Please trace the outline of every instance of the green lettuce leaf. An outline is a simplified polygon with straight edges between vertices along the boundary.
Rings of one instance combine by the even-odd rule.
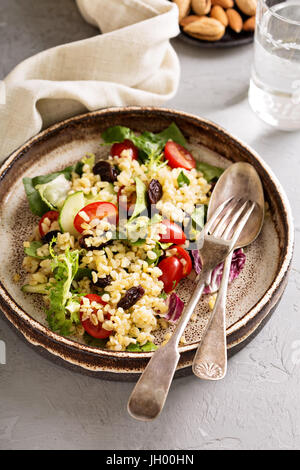
[[[33,214],[40,216],[46,213],[50,209],[47,203],[43,201],[39,192],[36,188],[37,185],[43,185],[48,183],[56,179],[60,175],[64,175],[67,180],[71,180],[72,171],[76,171],[74,166],[70,166],[61,171],[46,175],[41,176],[37,176],[33,178],[29,178],[27,177],[23,178],[23,182],[25,191],[29,204],[31,210]]]
[[[166,143],[168,140],[172,140],[177,143],[178,143],[183,146],[186,146],[186,140],[184,136],[178,127],[174,122],[170,126],[163,131],[156,135],[159,135],[161,139],[164,139]]]
[[[168,293],[167,295],[164,290],[163,290],[159,296],[159,298],[163,298],[165,301],[168,297]]]
[[[151,251],[152,251],[156,254],[156,258],[154,259],[146,258],[146,262],[150,265],[154,265],[155,266],[157,265],[159,260],[163,253],[162,249],[160,249],[160,247],[158,243],[157,244]]]
[[[134,344],[132,343],[126,348],[128,351],[135,352],[148,352],[156,350],[158,347],[153,343],[149,341],[144,345],[142,346],[138,343]]]
[[[141,246],[145,244],[146,243],[146,239],[139,239],[133,242],[130,241],[130,245],[133,246]]]
[[[127,139],[131,140],[136,137],[135,136],[134,132],[130,129],[126,127],[122,126],[114,126],[109,128],[101,134],[102,139],[103,139],[106,144],[112,144],[122,142]]]
[[[102,348],[105,348],[108,338],[104,339],[99,338],[95,338],[91,336],[85,332],[83,336],[83,338],[86,344],[87,344],[90,346]]]
[[[186,141],[183,135],[175,123],[172,123],[170,126],[161,132],[156,134],[149,132],[145,132],[138,136],[129,128],[121,126],[116,126],[108,128],[105,132],[102,133],[102,138],[106,144],[110,144],[122,142],[126,139],[128,139],[132,141],[140,151],[140,158],[144,162],[147,158],[160,155],[168,140],[172,140],[184,146],[186,145]]]
[[[25,254],[34,258],[41,259],[41,260],[49,258],[49,256],[45,257],[41,257],[37,255],[37,250],[43,246],[43,243],[38,241],[32,241],[31,243],[30,241],[30,246],[25,248],[24,249]]]
[[[90,279],[92,279],[92,270],[89,268],[79,268],[74,278],[75,281],[79,281],[86,277]]]
[[[74,167],[74,172],[78,174],[80,176],[82,176],[83,172],[83,166],[86,164],[88,164],[91,170],[92,170],[95,164],[95,155],[91,153],[89,153],[81,159]]]
[[[205,179],[209,182],[220,177],[224,171],[224,169],[214,166],[211,165],[207,163],[201,162],[197,162],[196,166],[198,171],[202,172]]]
[[[179,188],[180,188],[185,185],[189,186],[190,185],[190,181],[188,177],[187,177],[183,171],[182,170],[177,179],[177,180]]]
[[[172,244],[173,243],[163,243],[158,241],[158,243],[157,241],[158,245],[163,249],[161,250],[165,250],[163,251],[167,250]]]
[[[36,215],[41,216],[49,210],[48,206],[42,199],[39,193],[35,188],[33,184],[33,179],[29,178],[23,178],[23,183],[25,191],[29,204],[31,212]]]

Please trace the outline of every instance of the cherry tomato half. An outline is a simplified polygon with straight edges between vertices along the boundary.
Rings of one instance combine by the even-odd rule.
[[[134,143],[130,140],[127,139],[122,142],[113,144],[111,148],[111,156],[114,157],[116,156],[119,157],[123,156],[121,155],[124,150],[128,150],[130,155],[133,160],[137,160],[139,155],[138,152],[138,148],[133,144]]]
[[[85,331],[92,337],[101,339],[106,338],[112,334],[112,331],[109,331],[103,328],[102,327],[102,323],[100,323],[100,322],[96,325],[93,324],[90,319],[87,319],[83,321],[82,322],[82,318],[83,314],[81,310],[80,315],[80,317],[81,323]],[[84,297],[89,299],[90,303],[95,302],[102,305],[106,305],[106,301],[105,303],[100,296],[95,294],[89,294]],[[107,319],[110,319],[110,314],[108,313],[105,315]],[[93,309],[93,314],[94,312],[97,316],[97,309]],[[81,305],[83,304],[83,300],[81,300]]]
[[[183,268],[183,274],[182,278],[187,276],[191,273],[192,269],[192,261],[190,256],[188,252],[182,247],[177,245],[173,245],[168,249],[166,253],[172,255],[170,256],[175,256],[179,259],[182,264]]]
[[[115,225],[117,224],[118,211],[117,207],[113,204],[108,202],[95,202],[89,204],[79,211],[74,220],[74,226],[76,230],[81,234],[84,230],[81,225],[84,223],[90,223],[94,218],[102,219],[107,217],[109,222]],[[85,220],[79,213],[84,212],[89,220]]]
[[[59,216],[59,212],[55,211],[47,211],[42,217],[39,222],[39,231],[42,239],[46,234],[47,232],[44,231],[42,226],[46,218],[48,218],[49,219],[51,223],[58,220]]]
[[[173,243],[177,245],[181,245],[185,243],[186,239],[186,236],[180,226],[173,222],[166,219],[161,222],[167,227],[167,231],[166,234],[161,234],[160,237],[160,242],[165,243]]]
[[[173,168],[183,168],[187,170],[192,170],[190,169],[196,168],[196,162],[191,153],[181,145],[177,143],[172,141],[168,141],[165,147],[164,152],[166,160],[168,160],[168,164]]]
[[[136,198],[136,192],[131,193],[129,197],[127,195],[127,199],[123,198],[122,196],[123,196],[122,192],[124,188],[124,186],[123,186],[119,189],[117,197],[119,211],[122,211],[124,215],[128,215],[130,217],[133,213],[135,208]]]
[[[164,283],[164,292],[168,293],[175,289],[179,282],[183,276],[183,266],[179,259],[175,256],[169,256],[171,257],[166,257],[162,259],[158,265],[158,268],[163,272],[159,279]]]

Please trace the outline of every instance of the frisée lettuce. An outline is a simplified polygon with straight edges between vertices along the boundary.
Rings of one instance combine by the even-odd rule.
[[[69,251],[68,249],[63,253],[56,256],[53,250],[53,244],[56,241],[54,237],[50,245],[50,253],[52,257],[52,269],[55,281],[49,288],[49,307],[46,312],[50,328],[54,331],[64,335],[70,334],[74,328],[74,325],[80,324],[79,311],[79,304],[78,295],[71,290],[72,283],[77,273],[79,264],[79,258],[80,250]]]

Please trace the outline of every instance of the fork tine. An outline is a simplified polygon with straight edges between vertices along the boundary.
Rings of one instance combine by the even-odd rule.
[[[214,225],[214,226],[210,232],[213,236],[217,237],[221,237],[226,228],[232,219],[231,218],[235,216],[235,214],[239,212],[240,211],[239,206],[241,202],[242,201],[238,200],[235,205],[231,206],[225,213],[223,217],[218,220]]]
[[[204,228],[205,232],[206,233],[210,232],[210,231],[212,227],[215,223],[220,215],[227,206],[227,211],[229,206],[229,209],[233,203],[234,203],[235,199],[234,197],[231,197],[221,204],[206,223]]]
[[[226,240],[227,239],[228,239],[231,232],[236,223],[239,219],[242,214],[246,208],[250,203],[250,201],[246,201],[240,208],[232,217],[232,218],[229,223],[225,229],[220,235],[220,236]]]
[[[237,226],[233,228],[234,232],[232,238],[230,239],[231,245],[231,247],[233,247],[237,241],[248,220],[254,209],[256,205],[255,201],[254,203],[253,201],[251,205],[246,212],[237,224]]]

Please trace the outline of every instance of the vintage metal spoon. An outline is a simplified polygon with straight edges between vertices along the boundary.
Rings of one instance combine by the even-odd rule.
[[[173,333],[171,338],[166,345],[160,347],[153,355],[136,385],[129,399],[128,410],[132,417],[141,420],[151,420],[157,417],[163,407],[176,369],[180,356],[178,349],[178,342],[202,294],[205,285],[209,280],[212,269],[227,257],[234,247],[252,212],[255,208],[255,203],[250,201],[243,202],[239,199],[230,197],[224,203],[219,206],[206,224],[201,233],[198,241],[202,262],[202,272],[197,276],[191,297],[186,305]],[[215,235],[218,230],[218,236]]]
[[[208,210],[208,221],[218,206],[230,196],[241,196],[245,199],[256,202],[256,206],[236,243],[235,248],[241,248],[253,242],[260,233],[264,218],[264,197],[262,185],[259,177],[254,167],[247,163],[243,162],[239,162],[230,166],[223,174],[217,183],[212,193]],[[215,305],[211,315],[211,320],[198,347],[193,363],[193,371],[196,376],[203,379],[212,380],[220,380],[226,375],[227,367],[226,328],[226,298],[233,251],[226,258],[221,284]]]

